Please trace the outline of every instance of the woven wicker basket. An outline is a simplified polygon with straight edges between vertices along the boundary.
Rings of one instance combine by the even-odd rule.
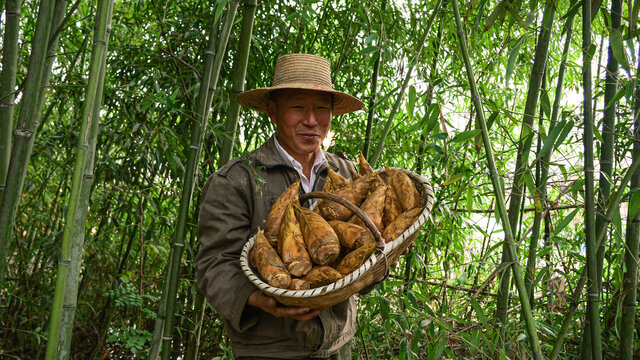
[[[266,294],[274,298],[284,305],[317,308],[322,308],[334,305],[347,299],[367,286],[380,279],[387,273],[389,267],[413,241],[430,216],[434,200],[433,189],[426,179],[416,173],[400,168],[394,168],[406,173],[416,186],[420,194],[422,205],[424,209],[417,219],[406,231],[393,241],[385,244],[384,249],[375,252],[358,269],[335,282],[324,286],[307,290],[291,290],[273,287],[261,280],[249,263],[249,254],[255,242],[255,236],[250,238],[244,246],[241,253],[241,267],[244,273],[255,286]],[[376,171],[382,176],[386,176],[384,169]]]

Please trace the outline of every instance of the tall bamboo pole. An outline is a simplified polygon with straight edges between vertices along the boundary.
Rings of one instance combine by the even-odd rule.
[[[601,227],[605,227],[603,238],[596,250],[596,277],[598,292],[601,288],[605,244],[608,233],[607,228],[610,224],[604,221],[604,206],[610,195],[611,189],[610,179],[612,178],[614,155],[616,104],[608,105],[615,96],[617,91],[618,71],[619,64],[613,53],[612,45],[610,40],[608,50],[608,59],[605,77],[604,114],[601,133],[602,139],[599,163],[600,169],[595,219],[595,228],[597,232]],[[582,336],[581,359],[591,359],[592,344],[591,343],[592,333],[590,321],[586,321]],[[616,31],[620,27],[622,6],[621,0],[612,0],[611,15],[611,26],[610,33]],[[597,310],[592,309],[592,302],[587,302],[587,314]]]
[[[376,151],[369,160],[370,165],[375,168],[376,164],[380,157],[387,137],[390,131],[395,115],[398,110],[416,64],[421,55],[422,49],[424,48],[424,44],[428,36],[434,20],[440,9],[443,0],[438,0],[428,20],[422,37],[419,43],[418,48],[413,59],[410,63],[406,74],[391,111],[383,129],[381,136],[378,142]]]
[[[240,106],[236,98],[238,94],[244,91],[244,87],[251,43],[251,38],[257,4],[257,0],[245,0],[243,11],[243,21],[238,46],[238,52],[234,60],[233,69],[233,87],[225,128],[225,135],[219,160],[219,164],[225,164],[232,158],[234,143],[236,139],[236,135]]]
[[[497,170],[494,158],[491,141],[489,137],[483,109],[470,62],[466,40],[456,0],[452,0],[459,44],[465,65],[473,102],[477,110],[477,117],[482,133],[483,144],[485,149],[490,176],[494,191],[496,206],[502,222],[505,238],[505,243],[509,244],[508,249],[510,258],[515,259],[516,255],[514,240],[512,229],[507,212],[500,176]],[[526,323],[526,329],[528,337],[533,353],[535,360],[542,360],[542,354],[540,344],[538,338],[534,319],[531,310],[522,274],[518,262],[514,262],[511,266],[518,291],[519,297]]]
[[[0,186],[0,203],[1,203],[5,187],[6,177],[10,159],[11,149],[11,133],[13,129],[14,105],[16,86],[17,60],[19,33],[21,0],[7,0],[5,16],[5,29],[3,41],[2,66],[2,72],[0,75]]]
[[[545,6],[541,30],[538,37],[531,73],[529,79],[528,90],[516,160],[508,211],[509,223],[511,227],[511,232],[515,234],[518,221],[521,215],[521,207],[524,194],[524,186],[520,181],[525,172],[528,171],[528,160],[534,134],[533,130],[535,117],[542,79],[548,56],[549,41],[552,29],[555,12],[555,2],[547,0]],[[509,271],[503,271],[500,275],[500,284],[498,292],[496,311],[496,316],[500,324],[499,349],[503,344],[506,327],[511,277]],[[504,243],[502,257],[502,264],[508,264],[520,261],[517,257],[510,257],[509,244]]]
[[[537,187],[542,205],[543,213],[536,212],[534,221],[529,249],[527,264],[527,269],[525,273],[525,281],[529,294],[530,301],[533,301],[533,283],[535,280],[535,274],[537,254],[536,251],[540,232],[542,217],[544,213],[547,202],[547,193],[546,189],[548,179],[549,163],[553,155],[554,147],[551,147],[547,154],[540,159],[541,165],[540,180]],[[571,18],[568,26],[563,50],[558,72],[557,81],[549,128],[549,133],[551,133],[557,124],[559,109],[563,91],[564,77],[566,70],[566,65],[572,37],[575,16]]]
[[[598,360],[602,358],[601,347],[599,309],[599,294],[597,270],[597,254],[595,224],[594,171],[593,148],[593,131],[591,62],[593,57],[590,52],[591,40],[591,1],[583,0],[582,7],[583,19],[582,34],[583,72],[583,89],[584,99],[583,103],[584,129],[583,141],[584,145],[585,199],[585,233],[588,288],[588,297],[587,302],[591,307],[586,317],[587,321],[587,326],[591,325],[589,334],[591,339],[592,358]]]
[[[37,112],[38,116],[41,116],[49,86],[49,84],[52,74],[52,68],[57,56],[58,44],[60,37],[62,28],[65,22],[69,20],[68,15],[66,18],[68,1],[66,0],[56,0],[52,20],[48,45],[46,54],[45,65],[41,81],[41,87],[38,95]],[[39,125],[40,129],[42,126],[42,121]],[[78,6],[77,2],[74,8]]]
[[[96,15],[96,26],[85,102],[83,108],[80,133],[69,204],[67,211],[56,280],[56,284],[49,328],[49,335],[46,352],[45,359],[68,359],[77,297],[79,270],[82,256],[91,185],[93,180],[93,172],[94,158],[102,100],[102,94],[109,36],[113,6],[113,0],[102,0]]]
[[[582,292],[586,283],[587,275],[586,264],[581,270],[581,274],[577,284],[571,297],[571,304],[568,311],[564,316],[561,327],[554,344],[550,360],[556,360],[562,350],[563,343],[570,324],[574,323],[573,316],[578,305],[579,305]],[[612,196],[606,208],[604,219],[606,223],[611,223],[614,213],[618,211],[618,207],[622,198],[624,191],[632,176],[640,166],[640,154],[635,154],[631,166],[627,170],[624,177],[621,182],[616,191]],[[606,227],[602,227],[597,230],[596,243],[596,247],[600,245],[606,231]]]
[[[20,200],[31,154],[40,117],[38,111],[38,101],[41,83],[45,66],[46,53],[54,6],[54,0],[41,0],[34,34],[32,39],[32,48],[26,77],[24,81],[24,90],[20,105],[20,111],[18,117],[18,123],[14,132],[14,141],[12,145],[12,151],[6,178],[5,190],[0,207],[0,288],[4,288],[4,279],[6,268],[9,244],[12,234],[15,217]]]
[[[640,257],[639,253],[640,243],[640,211],[635,214],[632,220],[629,213],[627,220],[626,233],[625,270],[623,274],[622,294],[621,331],[620,358],[623,360],[633,360],[634,338],[634,330],[637,307],[638,264]],[[634,103],[634,140],[633,151],[634,157],[640,156],[640,61],[639,61],[636,74],[636,83]],[[631,181],[631,190],[635,190],[640,188],[640,170],[636,170],[633,174]]]
[[[175,299],[177,291],[177,283],[179,271],[179,265],[184,244],[186,221],[189,209],[188,205],[192,196],[195,171],[198,165],[202,146],[202,137],[206,120],[201,121],[202,127],[197,131],[192,132],[192,148],[197,145],[197,158],[189,158],[189,168],[185,176],[189,175],[190,179],[185,178],[185,184],[184,188],[190,190],[187,196],[183,191],[183,198],[181,199],[180,216],[172,248],[174,259],[171,270],[173,277],[166,279],[170,282],[167,300],[167,306],[168,310],[164,328],[164,332],[161,355],[163,360],[169,359],[172,338],[173,322],[175,311]],[[240,61],[240,68],[244,64],[242,71],[242,79],[234,78],[234,86],[237,79],[241,86],[241,92],[244,86],[251,36],[256,8],[256,0],[245,1],[243,15],[243,22],[238,52],[240,59],[244,58],[244,62]],[[200,96],[203,99],[207,99],[208,85]],[[210,43],[215,44],[215,39],[210,39]],[[235,138],[235,126],[232,130]],[[233,142],[231,144],[230,153],[232,150]],[[237,124],[237,111],[236,113],[236,126]],[[232,102],[236,102],[234,96]],[[202,110],[201,114],[205,113],[203,108]]]
[[[189,337],[185,356],[185,360],[197,360],[199,357],[199,351],[202,326],[204,322],[205,304],[205,299],[203,294],[198,290],[196,282],[193,285],[195,297],[194,301],[193,310],[191,313],[191,329],[189,332]],[[215,93],[215,86],[211,86],[212,83],[218,83],[213,78],[214,71],[212,70],[208,80],[209,86],[206,93],[208,106],[205,109],[203,116],[208,122],[210,111],[211,101]],[[212,24],[211,36],[208,51],[210,51],[213,63],[215,60],[215,51],[218,40],[218,34],[220,27],[220,20]],[[202,131],[202,140],[201,151],[205,144],[204,136],[206,131]],[[198,106],[201,97],[205,95],[201,90],[198,96]],[[194,243],[191,248],[196,250],[198,245]],[[215,117],[210,121],[215,122]],[[198,216],[196,211],[194,218]],[[205,156],[205,164],[206,162],[206,154]],[[209,61],[208,58],[205,63]]]
[[[184,174],[182,192],[174,236],[170,253],[170,260],[167,267],[165,285],[155,324],[150,359],[157,359],[162,343],[162,356],[165,360],[170,354],[175,308],[175,299],[176,295],[180,261],[185,240],[187,219],[194,187],[197,169],[199,162],[209,111],[213,97],[210,93],[216,88],[222,63],[235,17],[239,1],[231,1],[228,6],[217,51],[214,51],[216,42],[215,35],[216,31],[212,28],[204,63],[204,69],[201,81],[196,112],[196,118],[192,125],[190,146],[187,151],[188,157],[187,168]],[[212,27],[217,27],[218,23],[213,23]]]
[[[372,128],[375,106],[377,98],[377,84],[381,60],[384,48],[384,22],[383,20],[387,5],[387,0],[382,0],[380,11],[380,32],[378,40],[378,48],[377,57],[373,69],[371,84],[371,93],[369,101],[365,137],[362,153],[366,160],[369,155],[369,151]]]

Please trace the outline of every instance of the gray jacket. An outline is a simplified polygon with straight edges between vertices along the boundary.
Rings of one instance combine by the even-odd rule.
[[[284,161],[276,149],[274,135],[261,147],[250,153],[246,159],[235,158],[210,177],[203,189],[203,199],[200,211],[199,226],[199,239],[201,248],[196,258],[196,264],[198,287],[212,305],[224,319],[226,332],[232,342],[234,356],[256,356],[286,358],[326,357],[334,353],[352,338],[356,329],[356,308],[353,298],[322,311],[318,317],[305,322],[275,317],[247,304],[248,297],[256,288],[246,277],[240,268],[239,259],[241,250],[247,239],[257,232],[258,227],[263,228],[270,208],[279,195],[299,177],[298,173]],[[350,178],[349,168],[356,170],[353,163],[326,152],[326,164],[345,177]],[[322,165],[314,185],[314,190],[320,190],[326,179],[327,167]]]

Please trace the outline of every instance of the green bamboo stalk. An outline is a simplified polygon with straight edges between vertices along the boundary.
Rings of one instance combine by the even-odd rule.
[[[593,57],[589,52],[591,44],[591,2],[583,0],[582,7],[583,18],[582,35],[583,69],[582,67],[584,99],[583,103],[584,129],[583,141],[584,145],[585,199],[585,233],[588,294],[587,303],[592,306],[587,314],[587,324],[590,323],[591,354],[594,360],[602,359],[600,332],[599,305],[599,294],[597,270],[597,255],[595,223],[594,171],[593,148],[593,131],[591,62]]]
[[[182,192],[174,236],[170,253],[170,260],[166,272],[167,276],[163,293],[156,320],[152,342],[152,349],[150,353],[150,359],[157,359],[162,344],[162,359],[168,358],[171,346],[176,295],[180,261],[185,239],[187,219],[194,187],[196,174],[199,162],[209,111],[213,97],[210,93],[216,88],[222,63],[238,5],[238,1],[232,1],[226,14],[218,49],[214,53],[214,48],[216,43],[215,30],[212,29],[205,58],[204,67],[199,93],[195,120],[192,125],[190,146],[187,151],[188,157],[187,168],[184,175]],[[211,26],[217,27],[217,23]]]
[[[58,43],[60,38],[61,30],[65,22],[70,19],[66,17],[68,1],[66,0],[57,0],[55,4],[50,31],[49,41],[48,43],[44,69],[41,81],[41,89],[38,95],[37,112],[38,116],[41,116],[45,101],[47,91],[49,87],[49,83],[52,75],[52,66],[57,57]],[[42,121],[38,126],[42,128]]]
[[[219,160],[219,164],[226,164],[232,157],[234,144],[236,139],[236,133],[238,122],[240,106],[236,98],[238,94],[244,91],[244,87],[251,43],[251,38],[257,4],[257,0],[245,0],[243,12],[243,21],[238,46],[238,52],[234,60],[233,69],[233,86],[227,118],[225,126],[225,135]]]
[[[538,37],[533,63],[528,86],[528,90],[520,136],[513,180],[511,188],[508,215],[512,233],[516,233],[517,224],[521,214],[521,206],[525,191],[521,179],[528,169],[528,159],[534,135],[534,122],[542,79],[548,56],[549,41],[552,30],[555,12],[555,2],[547,0],[545,6],[542,23],[542,27]],[[496,316],[500,325],[500,334],[498,347],[502,349],[506,328],[511,277],[509,271],[503,271],[500,275],[500,284],[498,292],[496,311]],[[502,257],[502,264],[510,264],[519,260],[510,256],[509,244],[504,243]]]
[[[626,240],[625,263],[623,276],[622,293],[621,332],[620,359],[625,360],[632,360],[634,347],[634,330],[637,307],[638,261],[640,257],[639,253],[640,245],[640,212],[636,212],[635,216],[631,220],[631,215],[629,211],[626,228]],[[636,82],[634,106],[634,142],[633,151],[634,157],[640,157],[640,61],[637,68],[635,83]],[[631,190],[640,188],[640,170],[635,170],[631,180]]]
[[[201,331],[204,320],[205,304],[205,300],[204,296],[201,292],[196,289],[196,294],[194,304],[194,311],[191,313],[195,315],[193,319],[194,325],[194,330],[191,332],[187,346],[187,352],[185,356],[185,360],[197,360],[199,356],[198,351],[200,345]]]
[[[384,22],[383,20],[387,5],[387,0],[382,0],[380,11],[380,32],[378,40],[378,48],[377,57],[374,65],[371,83],[371,93],[368,106],[368,111],[366,127],[365,138],[362,152],[365,159],[369,157],[369,151],[372,128],[375,106],[377,98],[377,84],[382,56],[384,47]]]
[[[562,325],[555,342],[550,360],[556,360],[561,351],[563,343],[568,329],[573,322],[573,315],[580,302],[582,292],[586,283],[587,276],[586,265],[581,269],[581,274],[572,296],[571,295],[572,303],[570,309],[564,316]],[[606,208],[604,219],[605,223],[610,223],[615,212],[617,211],[625,189],[630,180],[640,165],[640,154],[635,154],[632,163]],[[598,229],[596,240],[596,247],[602,243],[607,227],[604,226]]]
[[[5,187],[6,177],[10,159],[12,138],[11,133],[13,129],[14,104],[16,89],[16,81],[20,16],[20,8],[21,0],[7,0],[5,16],[5,29],[3,41],[2,68],[2,72],[0,75],[0,134],[3,134],[0,138],[0,203],[1,203]]]
[[[452,0],[453,7],[457,30],[457,35],[469,82],[473,103],[477,110],[477,117],[482,133],[483,144],[485,149],[490,176],[494,191],[495,199],[495,203],[502,222],[505,238],[505,242],[509,244],[510,258],[515,259],[516,255],[513,233],[512,228],[510,224],[500,178],[496,166],[493,153],[491,141],[489,137],[483,109],[470,62],[466,40],[456,0]],[[516,261],[511,267],[518,291],[519,297],[526,323],[526,329],[528,337],[533,353],[535,360],[542,360],[542,354],[540,344],[538,338],[534,319],[531,310],[522,274],[519,264]]]
[[[539,206],[535,206],[534,218],[532,228],[528,249],[528,254],[524,277],[525,284],[532,309],[536,309],[533,296],[533,291],[535,278],[537,251],[543,213],[547,207],[546,198],[546,178],[543,183],[542,173],[546,163],[543,158],[539,158],[535,163],[535,195],[539,202]],[[538,116],[538,128],[541,133],[544,126],[544,112],[542,108],[542,104],[540,104],[540,108]],[[536,154],[540,154],[542,147],[542,137],[538,135],[537,139]],[[545,71],[541,92],[546,92],[546,69]],[[550,132],[553,127],[551,123],[548,130]]]
[[[600,162],[600,175],[598,189],[598,200],[596,218],[596,230],[605,225],[602,218],[604,214],[604,205],[611,192],[611,185],[610,180],[612,176],[614,156],[615,134],[615,127],[617,102],[607,106],[614,98],[618,89],[617,85],[619,64],[616,58],[613,54],[613,49],[610,41],[608,52],[608,58],[607,69],[605,77],[605,90],[604,99],[605,109],[601,135],[603,140],[599,162]],[[621,24],[622,13],[622,0],[612,0],[611,17],[612,27],[610,33],[618,30]],[[605,239],[597,250],[599,288],[601,288],[601,281],[603,268],[604,246],[607,236],[605,233]]]
[[[192,315],[192,329],[189,333],[189,337],[185,356],[185,360],[197,360],[199,357],[199,351],[202,326],[204,322],[205,304],[205,299],[203,294],[198,290],[197,285],[195,282],[193,286],[195,297]],[[212,25],[212,32],[209,49],[214,54],[217,42],[220,25],[220,20]],[[215,94],[215,87],[209,86],[206,96],[207,96],[207,106],[204,113],[204,118],[209,119],[212,98]],[[202,145],[201,150],[205,145],[205,141],[204,139],[205,131],[203,131]],[[216,82],[210,75],[209,82],[210,84]],[[191,248],[196,249],[198,245],[196,244],[192,244]],[[210,121],[215,123],[215,117]],[[198,99],[204,94],[200,93]],[[197,219],[197,214],[193,216]],[[215,71],[211,71],[212,75]],[[205,154],[205,164],[206,162],[206,156]]]
[[[26,77],[24,81],[24,89],[18,117],[18,123],[14,132],[14,141],[12,145],[12,151],[6,178],[5,190],[0,207],[0,288],[4,288],[4,278],[6,270],[9,244],[12,234],[15,217],[22,193],[24,183],[40,117],[37,111],[41,83],[45,66],[45,60],[54,6],[54,0],[41,0],[34,34],[32,39],[32,48]]]
[[[557,124],[560,102],[563,90],[567,59],[571,43],[573,33],[574,17],[570,21],[568,27],[558,73],[557,83],[556,87],[549,128],[549,133],[554,129]],[[530,301],[533,302],[533,283],[535,280],[535,274],[537,254],[537,245],[541,227],[542,215],[536,212],[534,221],[529,249],[527,264],[527,269],[525,273],[525,281],[529,294]],[[548,178],[549,164],[555,147],[552,147],[547,154],[540,159],[541,168],[539,185],[537,183],[537,187],[544,212],[547,202],[547,192],[546,190]]]
[[[613,54],[611,40],[608,49],[608,57],[607,70],[605,76],[604,115],[602,127],[602,139],[599,163],[600,169],[595,219],[595,229],[599,229],[604,226],[608,228],[609,224],[604,222],[604,205],[610,195],[611,189],[610,181],[613,171],[615,136],[615,130],[616,104],[608,105],[611,100],[615,97],[617,90],[618,69],[619,65],[617,60]],[[602,287],[602,278],[605,244],[609,233],[605,230],[603,240],[596,250],[596,285],[599,291]],[[592,335],[591,322],[586,320],[582,338],[581,359],[592,359],[591,351],[592,347],[591,340]],[[621,0],[612,0],[611,17],[611,32],[617,31],[621,23]],[[587,314],[597,310],[592,309],[593,303],[587,302]]]
[[[86,93],[86,100],[83,107],[81,127],[78,143],[78,152],[74,168],[72,185],[61,247],[54,297],[49,326],[49,335],[46,352],[45,359],[68,359],[77,297],[79,270],[82,256],[91,185],[93,180],[93,171],[95,148],[97,137],[106,64],[107,51],[113,6],[113,0],[101,0],[97,15],[89,77]]]
[[[413,59],[409,64],[407,72],[388,118],[386,122],[380,138],[377,145],[377,149],[369,161],[370,165],[375,168],[376,164],[380,157],[387,137],[390,131],[395,115],[398,110],[416,64],[417,64],[426,40],[428,36],[434,20],[439,11],[442,1],[443,0],[438,0],[428,20],[422,37],[419,43],[418,48]]]

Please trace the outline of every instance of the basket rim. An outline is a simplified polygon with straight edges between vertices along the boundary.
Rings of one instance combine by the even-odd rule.
[[[292,290],[274,287],[266,283],[255,274],[248,263],[249,253],[255,242],[255,235],[248,239],[242,249],[240,257],[240,263],[242,270],[249,280],[259,289],[268,295],[279,297],[297,298],[301,299],[312,298],[338,291],[346,287],[357,280],[374,266],[379,260],[383,261],[391,252],[399,247],[418,230],[422,228],[430,216],[434,201],[433,186],[421,175],[406,169],[394,167],[388,167],[391,169],[400,170],[412,178],[423,187],[425,200],[424,209],[418,217],[416,221],[399,236],[391,242],[385,244],[383,252],[376,251],[357,269],[339,280],[330,284],[315,288],[306,290]],[[374,170],[379,173],[384,172],[384,168]]]

